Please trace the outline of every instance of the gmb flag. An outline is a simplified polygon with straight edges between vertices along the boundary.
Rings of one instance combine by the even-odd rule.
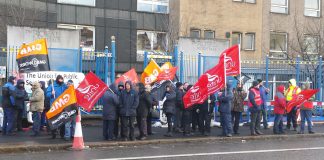
[[[32,72],[43,71],[49,71],[50,69],[48,57],[48,51],[47,46],[46,39],[40,39],[28,44],[23,44],[17,54],[16,59],[20,73]]]
[[[150,61],[150,62],[144,70],[144,71],[141,76],[141,82],[145,85],[149,85],[154,82],[156,81],[158,76],[161,71],[161,69],[157,63],[153,60]]]
[[[56,98],[52,104],[50,109],[46,114],[47,120],[48,118],[48,123],[51,129],[56,129],[70,120],[73,115],[77,114],[77,109],[76,105],[75,105],[77,101],[76,98],[75,90],[73,86],[70,86],[68,89],[63,92],[60,96]]]

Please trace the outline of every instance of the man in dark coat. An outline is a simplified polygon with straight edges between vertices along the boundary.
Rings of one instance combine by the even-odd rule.
[[[223,91],[218,93],[219,108],[220,116],[222,128],[222,136],[232,137],[232,133],[231,114],[231,108],[233,98],[233,94],[231,89],[231,85],[227,83],[226,87]]]
[[[184,126],[184,130],[183,135],[187,137],[190,136],[191,136],[191,130],[190,126],[191,124],[191,120],[192,116],[191,115],[192,111],[191,107],[184,109],[183,114],[182,121]],[[190,89],[192,86],[193,85],[188,85],[187,90],[187,91],[190,90]]]
[[[13,133],[15,121],[15,111],[14,107],[15,103],[14,99],[15,89],[14,85],[15,83],[15,77],[11,76],[8,78],[8,82],[2,87],[2,106],[4,110],[3,129],[2,127],[3,135],[7,135],[11,136],[16,134]]]
[[[120,113],[122,121],[122,138],[125,142],[126,141],[128,136],[131,141],[134,141],[134,125],[136,117],[136,111],[139,103],[139,99],[138,94],[132,87],[132,83],[131,81],[127,81],[125,84],[125,90],[122,91],[120,97]],[[127,130],[130,129],[130,132]]]
[[[163,111],[166,115],[167,116],[168,130],[167,134],[164,136],[171,137],[172,137],[172,119],[175,113],[176,101],[176,94],[172,89],[172,87],[168,84],[166,87],[166,91],[164,95],[165,99],[165,100],[163,104]]]
[[[115,139],[115,135],[113,134],[114,130],[116,117],[117,113],[117,109],[119,104],[119,100],[117,94],[118,91],[116,89],[114,84],[112,84],[108,87],[112,90],[107,90],[103,96],[103,100],[104,104],[103,109],[103,136],[105,140],[113,140]]]
[[[16,117],[17,129],[18,131],[22,131],[22,125],[23,115],[25,108],[25,101],[27,101],[29,100],[28,95],[24,87],[24,80],[20,79],[17,82],[16,88],[15,91],[15,101]]]
[[[185,94],[183,86],[181,82],[177,82],[176,85],[176,112],[175,119],[174,130],[177,132],[183,132],[182,129],[183,128],[182,117],[184,108],[183,101],[183,97]]]
[[[147,137],[147,118],[149,111],[152,106],[152,102],[153,100],[151,95],[150,94],[150,86],[144,86],[144,84],[143,83],[139,83],[139,105],[137,109],[137,121],[140,134],[137,138],[137,139],[141,140],[145,140]]]
[[[210,134],[210,126],[212,115],[215,105],[216,98],[214,94],[211,94],[209,97],[204,103],[199,105],[199,129],[201,134],[207,136],[211,135]]]
[[[114,130],[114,134],[115,138],[118,138],[119,134],[120,133],[120,135],[122,131],[119,131],[119,128],[121,128],[121,130],[123,130],[122,129],[120,126],[121,120],[120,111],[120,107],[117,107],[116,110],[116,117]],[[116,90],[116,93],[118,97],[118,100],[120,96],[122,91],[124,90],[124,86],[123,82],[119,82],[118,87],[117,85],[118,89],[117,87],[118,90]]]
[[[257,81],[253,81],[252,86],[249,90],[249,96],[248,94],[249,102],[249,112],[251,112],[251,122],[250,127],[252,137],[253,136],[260,135],[264,134],[260,131],[261,111],[261,104],[262,102],[259,89],[259,84]]]

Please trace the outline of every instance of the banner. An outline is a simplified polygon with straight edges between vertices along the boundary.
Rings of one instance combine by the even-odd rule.
[[[50,109],[46,114],[46,116],[48,120],[49,125],[52,130],[55,129],[64,124],[71,119],[71,117],[77,113],[77,107],[73,104],[76,104],[77,100],[76,99],[75,90],[73,86],[71,86],[66,90],[58,97],[54,100]]]
[[[286,110],[287,108],[287,113],[289,113],[292,109],[294,107],[300,105],[305,102],[320,90],[316,89],[310,89],[308,90],[303,90],[289,102],[288,102],[287,106]]]
[[[115,79],[115,84],[117,85],[121,82],[123,82],[123,85],[126,81],[130,81],[134,84],[138,83],[139,82],[137,74],[135,69],[133,67],[132,69],[125,73],[120,77],[116,80]]]
[[[204,102],[208,97],[208,90],[206,86],[208,82],[207,83],[207,78],[203,77],[201,77],[195,85],[187,91],[183,98],[184,108],[188,108],[195,104],[200,104]]]
[[[171,69],[173,67],[171,63],[172,62],[166,62],[161,66],[161,70]]]
[[[48,52],[47,46],[46,39],[40,39],[28,44],[23,44],[17,54],[16,60],[18,64],[19,72],[22,73],[36,71],[49,71],[50,69],[49,65]]]
[[[149,85],[157,80],[157,77],[161,71],[161,69],[157,63],[153,60],[150,61],[150,62],[144,70],[141,76],[141,82],[145,85]]]
[[[223,52],[221,53],[219,62],[223,61],[223,59],[225,59],[226,73],[227,76],[239,75],[241,72],[240,54],[240,52],[239,45],[235,45],[227,49]]]
[[[87,111],[90,112],[93,107],[95,104],[108,88],[106,84],[92,72],[89,72],[76,90],[77,103]]]
[[[157,81],[168,80],[173,80],[176,74],[178,68],[177,67],[173,67],[169,69],[165,69],[161,72],[159,74],[157,78]]]

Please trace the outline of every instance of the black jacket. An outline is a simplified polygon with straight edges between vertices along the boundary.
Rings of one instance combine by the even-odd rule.
[[[131,89],[132,90],[128,91],[126,89],[122,91],[120,97],[119,96],[120,102],[120,115],[123,116],[136,116],[137,109],[139,102],[139,98],[138,94],[135,90]],[[131,82],[127,82],[125,83],[129,83]]]
[[[139,95],[139,104],[137,110],[137,116],[143,117],[147,117],[150,109],[152,107],[153,99],[150,93],[145,91],[142,91]]]
[[[117,108],[119,104],[119,101],[118,96],[110,91],[106,91],[103,97],[103,104],[104,102],[103,109],[103,120],[116,120],[116,116]]]
[[[184,90],[176,89],[176,106],[178,109],[183,110],[184,108],[183,99],[184,94],[185,96],[185,91]]]
[[[205,100],[204,103],[200,104],[199,108],[200,112],[205,112],[212,113],[214,109],[215,105],[216,97],[214,94],[212,94],[209,96],[209,100],[212,102],[209,104],[209,111],[208,108],[208,99]]]
[[[163,107],[164,113],[169,114],[175,114],[176,100],[176,93],[173,91],[169,92],[165,92],[165,95],[166,99],[164,103],[163,102]]]
[[[15,107],[18,109],[24,109],[25,104],[24,102],[29,100],[28,95],[25,89],[24,88],[19,86],[20,84],[24,84],[24,81],[20,79],[20,80],[17,81],[17,85],[16,86],[14,95],[15,99]]]

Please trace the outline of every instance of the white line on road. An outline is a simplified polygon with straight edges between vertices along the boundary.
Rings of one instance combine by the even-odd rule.
[[[299,148],[285,149],[281,149],[263,150],[259,150],[241,151],[223,152],[204,153],[187,154],[169,155],[150,156],[136,157],[131,157],[117,158],[99,159],[93,159],[96,160],[130,160],[147,159],[151,159],[168,158],[183,157],[202,156],[221,155],[241,154],[254,153],[263,153],[278,152],[297,151],[316,150],[324,150],[324,147],[313,147],[311,148]]]

